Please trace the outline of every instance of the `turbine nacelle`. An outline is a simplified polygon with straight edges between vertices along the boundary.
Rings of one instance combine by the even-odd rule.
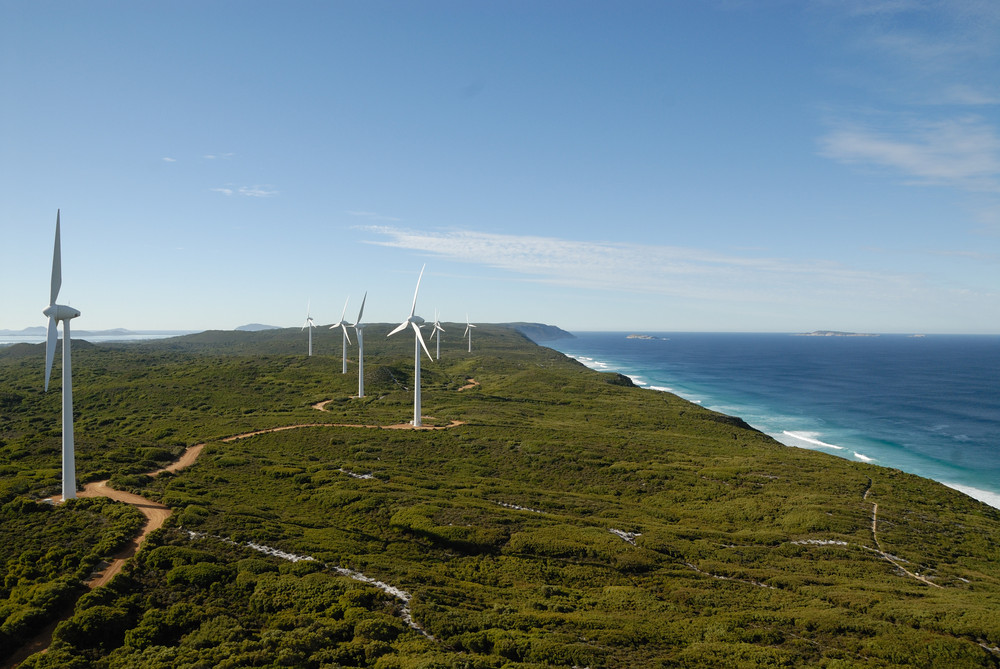
[[[43,311],[43,315],[47,316],[57,322],[69,320],[80,316],[81,312],[74,308],[63,305],[52,304]]]
[[[347,343],[351,343],[349,335],[347,331],[347,327],[353,327],[352,324],[345,320],[347,304],[349,303],[349,298],[345,303],[341,318],[337,323],[331,325],[329,329],[336,329],[340,328],[343,332],[344,337]],[[359,315],[359,321],[360,319],[360,313]]]

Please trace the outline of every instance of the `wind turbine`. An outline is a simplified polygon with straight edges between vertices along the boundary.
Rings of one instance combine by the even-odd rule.
[[[60,214],[58,209],[54,246],[50,293],[50,304],[42,313],[49,317],[46,347],[45,388],[47,392],[58,338],[58,322],[63,321],[62,403],[62,493],[63,501],[76,498],[76,482],[73,425],[72,381],[71,358],[71,336],[70,319],[80,316],[80,312],[72,307],[56,304],[61,284]]]
[[[367,293],[365,293],[357,320],[352,326],[356,331],[359,344],[359,368],[358,397],[364,397],[363,342],[363,331],[364,325],[362,322],[362,317]]]
[[[423,318],[414,315],[417,296],[421,279],[426,265],[424,265],[419,275],[409,317],[386,336],[389,337],[411,326],[414,332],[415,341],[414,384],[414,417],[412,423],[416,428],[422,426],[421,417],[420,370],[420,351],[421,346],[433,363],[433,360],[424,341],[419,326],[425,322]]]
[[[445,331],[441,325],[438,319],[438,314],[436,309],[435,312],[435,320],[431,337],[436,337],[436,359],[439,360],[440,358],[440,333]]]
[[[346,308],[349,301],[349,296],[348,299],[345,303],[341,318],[339,322],[331,326],[330,329],[334,329],[341,328],[343,332],[342,351],[342,356],[343,362],[342,371],[343,375],[347,373],[347,361],[346,357],[347,351],[347,345],[351,343],[348,334],[347,329],[351,324],[344,320],[346,313]]]
[[[307,317],[305,323],[302,328],[302,331],[309,327],[308,338],[308,355],[311,356],[312,354],[312,330],[315,326],[314,322],[310,315],[311,301],[307,303]]]
[[[469,322],[468,313],[467,315],[467,327],[463,336],[463,339],[466,335],[468,338],[468,350],[471,354],[471,335],[472,329],[477,327]]]

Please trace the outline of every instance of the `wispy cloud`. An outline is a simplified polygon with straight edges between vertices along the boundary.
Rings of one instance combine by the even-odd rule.
[[[351,216],[362,218],[373,221],[396,222],[400,222],[402,219],[379,214],[374,212],[362,211],[347,211],[346,213]]]
[[[911,184],[951,186],[971,191],[1000,192],[1000,138],[994,128],[975,115],[938,121],[920,121],[895,117],[896,127],[892,129],[868,127],[859,122],[845,122],[821,139],[822,155],[847,163],[877,166],[895,171]]]
[[[231,196],[236,194],[248,197],[253,197],[257,198],[270,197],[277,195],[279,191],[270,189],[270,186],[233,186],[231,183],[224,187],[218,187],[209,189],[210,191],[221,193],[227,196]]]
[[[202,157],[206,160],[227,160],[232,158],[235,154],[231,152],[220,154],[206,154]]]
[[[781,302],[810,299],[831,299],[849,294],[881,295],[905,290],[912,278],[852,269],[832,262],[727,255],[693,248],[569,240],[547,237],[506,235],[465,230],[419,231],[387,226],[366,226],[362,228],[382,238],[368,243],[423,252],[450,260],[487,266],[521,274],[528,280],[557,285],[632,293],[662,294],[697,299]]]
[[[249,197],[255,197],[259,198],[266,197],[271,197],[278,194],[278,190],[273,190],[268,186],[258,186],[260,185],[251,187],[241,186],[238,190],[239,194]]]
[[[169,157],[163,157],[161,161],[171,163],[177,162],[175,158]]]

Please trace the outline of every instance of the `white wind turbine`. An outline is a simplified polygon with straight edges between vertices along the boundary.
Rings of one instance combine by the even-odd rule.
[[[476,327],[476,326],[470,323],[468,315],[467,313],[467,326],[463,338],[467,336],[469,341],[468,342],[468,350],[471,354],[471,335],[472,329]]]
[[[363,342],[363,330],[364,326],[362,319],[367,293],[365,293],[357,320],[352,326],[356,331],[359,344],[359,368],[358,397],[364,397]]]
[[[414,332],[415,342],[414,385],[414,417],[412,423],[415,427],[421,427],[420,361],[420,351],[421,346],[433,363],[433,360],[424,341],[419,326],[425,322],[423,318],[414,315],[417,296],[425,265],[421,269],[416,288],[410,313],[407,319],[386,336],[391,336],[411,326]]]
[[[343,361],[342,370],[343,375],[347,373],[347,360],[346,356],[347,352],[347,346],[351,343],[348,334],[347,329],[351,324],[344,320],[346,313],[346,308],[349,301],[349,296],[345,303],[341,318],[339,322],[331,326],[330,329],[334,329],[341,328],[343,333],[342,348],[342,359]]]
[[[438,318],[438,313],[435,309],[435,320],[431,337],[436,337],[436,359],[439,360],[440,358],[440,334],[445,331],[441,325]]]
[[[80,316],[80,312],[72,307],[55,304],[61,285],[60,215],[57,209],[57,216],[50,293],[50,304],[42,313],[49,317],[46,347],[45,391],[48,387],[58,338],[58,322],[63,321],[62,404],[62,496],[64,501],[76,498],[76,482],[73,425],[72,381],[71,358],[71,336],[70,319]]]
[[[314,322],[310,315],[311,301],[307,303],[307,317],[305,323],[302,328],[302,330],[309,329],[308,336],[308,355],[312,356],[312,330],[315,326]]]

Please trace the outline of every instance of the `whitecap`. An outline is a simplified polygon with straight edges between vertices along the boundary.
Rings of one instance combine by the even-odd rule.
[[[856,458],[864,462],[871,462],[875,459],[855,451],[853,454]]]
[[[663,392],[673,392],[672,388],[661,386],[649,386],[650,389]]]
[[[990,506],[1000,509],[1000,493],[988,491],[965,485],[945,481],[941,481],[942,484],[959,491]]]
[[[808,446],[803,446],[799,443],[785,444],[789,445],[808,448],[822,447],[820,448],[831,448],[837,450],[843,450],[843,447],[827,443],[817,439],[820,433],[800,431],[798,432],[787,431],[783,431],[783,435],[797,442],[804,442]]]

